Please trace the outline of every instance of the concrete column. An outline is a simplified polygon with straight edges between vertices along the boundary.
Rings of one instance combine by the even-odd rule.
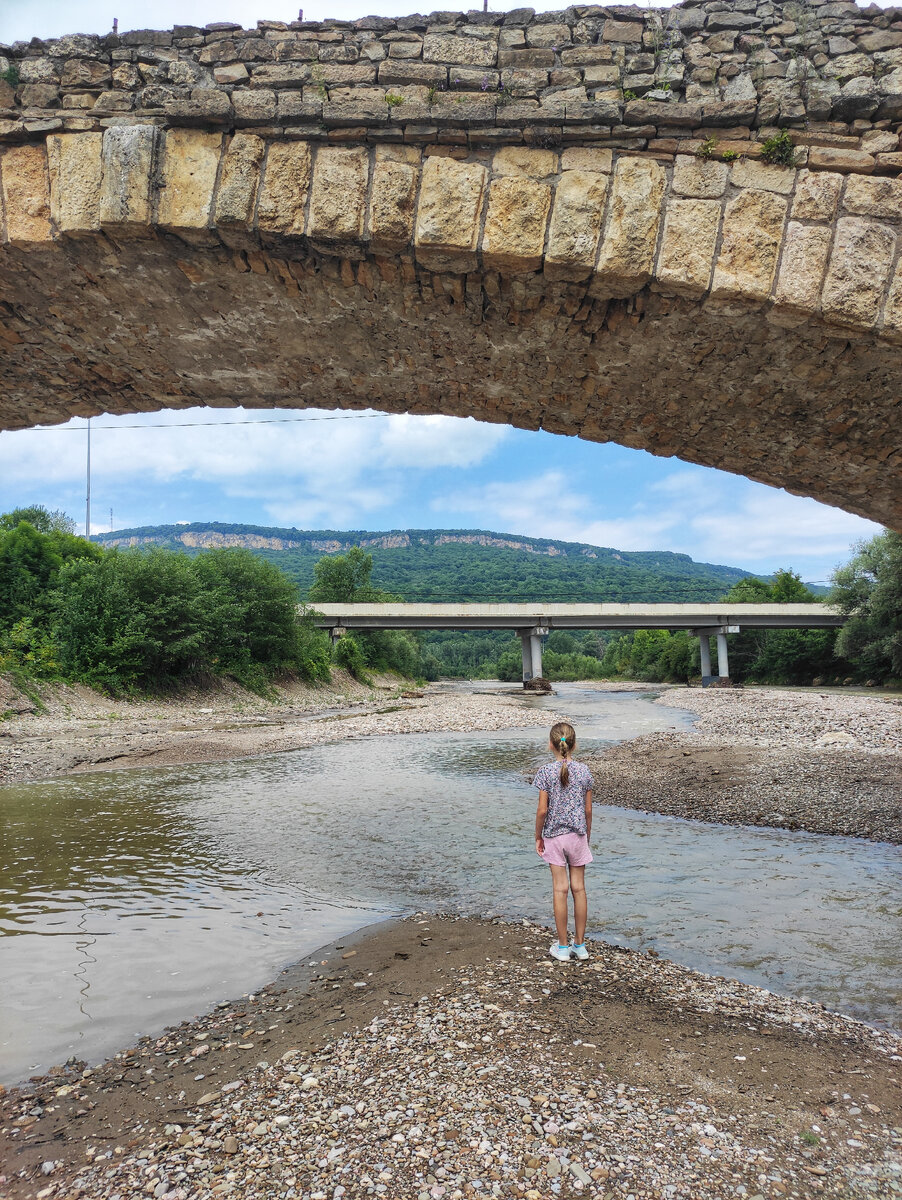
[[[341,638],[345,636],[346,632],[346,627],[333,627],[330,631],[330,637],[333,645]]]
[[[520,633],[522,656],[522,668],[523,682],[525,683],[533,678],[531,636],[527,633]]]
[[[728,678],[729,674],[727,641],[727,637],[726,632],[717,632],[717,642],[718,674],[721,678]]]
[[[699,635],[701,667],[701,672],[702,677],[707,677],[711,675],[711,666],[710,643],[709,636],[706,632]]]
[[[538,678],[542,677],[542,637],[538,634],[532,633],[529,638],[531,650],[531,656],[532,678]]]

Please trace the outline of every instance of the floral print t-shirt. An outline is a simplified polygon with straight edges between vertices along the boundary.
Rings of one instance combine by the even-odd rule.
[[[552,838],[568,833],[586,834],[585,793],[594,788],[593,778],[588,768],[583,763],[573,760],[568,760],[569,776],[567,787],[562,787],[560,781],[561,762],[556,760],[542,766],[536,774],[533,786],[548,793],[549,806],[542,832],[542,838]]]

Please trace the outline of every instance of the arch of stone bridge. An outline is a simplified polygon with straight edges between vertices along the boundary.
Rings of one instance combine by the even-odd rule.
[[[5,361],[0,423],[7,430],[84,415],[209,405],[348,407],[465,416],[621,444],[737,472],[900,527],[902,352],[902,183],[893,179],[678,157],[671,166],[644,155],[588,145],[561,149],[341,144],[134,124],[9,146],[0,152],[4,244],[0,256],[0,337]]]

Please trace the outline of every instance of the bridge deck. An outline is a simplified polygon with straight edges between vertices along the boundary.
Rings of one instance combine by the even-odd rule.
[[[469,603],[465,604],[391,603],[319,604],[314,607],[316,623],[324,627],[358,629],[523,629],[534,627],[565,629],[582,628],[593,629],[636,628],[693,629],[720,627],[791,628],[835,627],[843,624],[843,616],[827,604],[729,604],[713,603],[546,604],[542,603]]]

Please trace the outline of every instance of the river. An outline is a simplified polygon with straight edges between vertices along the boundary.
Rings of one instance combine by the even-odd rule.
[[[506,731],[371,737],[234,762],[83,775],[0,789],[0,1080],[9,1083],[73,1056],[89,1061],[273,978],[280,967],[373,920],[420,909],[550,920],[550,878],[531,846],[535,795],[524,776],[543,758],[545,735],[538,728]],[[902,996],[897,967],[899,848],[860,840],[767,829],[728,827],[598,806],[592,831],[596,863],[589,868],[590,936],[657,952],[686,965],[814,1000],[878,1024],[902,1028]],[[688,726],[692,718],[635,693],[605,693],[562,683],[558,696],[528,702],[571,714],[585,752],[651,730]]]

